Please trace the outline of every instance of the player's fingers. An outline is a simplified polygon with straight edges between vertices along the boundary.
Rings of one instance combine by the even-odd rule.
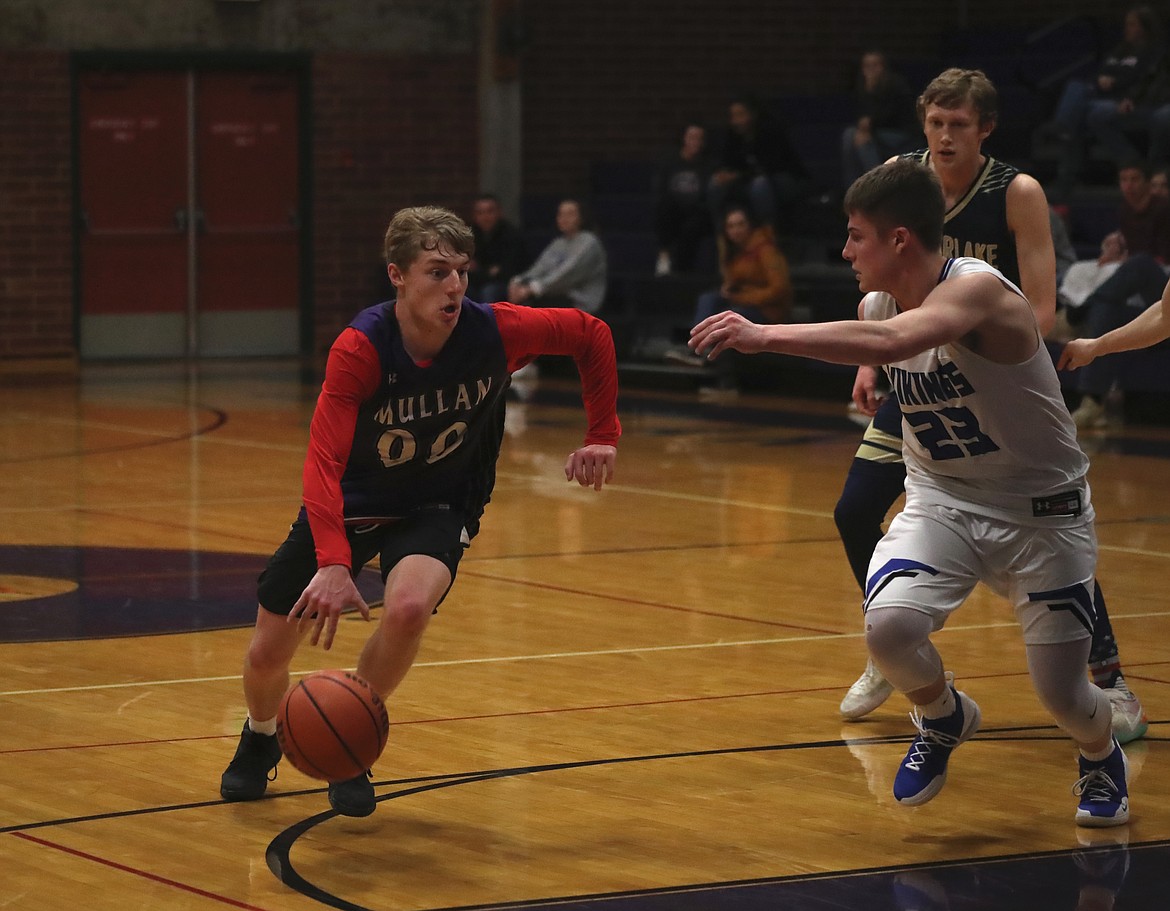
[[[322,643],[322,648],[326,651],[331,649],[336,631],[338,619],[337,615],[331,614],[326,621],[324,625],[324,635]]]
[[[370,608],[363,598],[359,596],[356,601],[357,608],[364,620],[369,621],[370,619]]]

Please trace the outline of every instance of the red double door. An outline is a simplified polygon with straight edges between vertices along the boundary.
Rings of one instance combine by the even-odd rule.
[[[295,354],[300,350],[302,211],[299,189],[299,83],[296,74],[263,72],[143,71],[113,72],[82,72],[78,80],[80,240],[80,353],[84,359]]]

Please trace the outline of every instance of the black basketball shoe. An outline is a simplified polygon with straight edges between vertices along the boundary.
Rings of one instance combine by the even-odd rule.
[[[247,801],[259,799],[264,795],[268,782],[276,779],[276,768],[282,754],[276,736],[259,734],[252,731],[245,721],[236,752],[221,778],[220,796],[229,801]]]
[[[328,798],[331,806],[338,814],[354,817],[364,817],[373,813],[376,806],[374,789],[371,781],[372,773],[368,770],[351,779],[339,782],[330,783],[328,789]]]

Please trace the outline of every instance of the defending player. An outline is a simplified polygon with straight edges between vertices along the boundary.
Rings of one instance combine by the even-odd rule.
[[[1077,824],[1112,827],[1128,821],[1127,759],[1110,729],[1108,697],[1084,673],[1093,622],[1093,583],[1097,550],[1085,457],[1031,307],[1018,287],[985,262],[971,258],[948,258],[940,253],[945,205],[937,175],[919,163],[902,159],[882,165],[856,181],[845,196],[849,235],[843,251],[864,293],[857,321],[760,326],[727,311],[694,327],[690,346],[711,358],[730,348],[749,354],[768,351],[854,364],[883,364],[899,399],[905,431],[906,504],[876,548],[865,581],[866,643],[873,661],[889,681],[913,703],[917,735],[895,776],[895,799],[914,806],[932,799],[944,786],[950,754],[978,730],[981,712],[974,700],[947,682],[941,657],[929,638],[981,581],[1011,601],[1023,631],[1030,677],[1043,704],[1080,747]]]
[[[940,180],[946,205],[942,249],[946,255],[975,257],[990,263],[1021,288],[1034,309],[1042,334],[1051,329],[1055,316],[1056,295],[1055,262],[1047,201],[1040,183],[1009,165],[983,153],[982,144],[995,128],[998,109],[997,89],[981,71],[950,68],[932,80],[917,102],[928,148],[902,157],[928,164]],[[855,578],[862,587],[868,562],[882,533],[882,521],[905,487],[901,419],[895,394],[880,399],[876,391],[876,370],[864,365],[858,372],[852,397],[860,410],[873,418],[853,461],[835,510],[835,521]],[[1128,690],[1100,586],[1094,592],[1097,617],[1089,665],[1094,681],[1106,690],[1112,705],[1114,730],[1122,744],[1142,736],[1148,727],[1140,701]],[[874,711],[894,690],[871,662],[842,700],[840,711],[845,718],[855,719]]]
[[[243,669],[248,714],[237,750],[221,780],[221,795],[229,801],[261,798],[280,757],[274,729],[279,702],[289,685],[289,664],[305,633],[329,650],[342,610],[355,607],[367,620],[370,613],[352,577],[377,554],[385,586],[383,615],[359,656],[357,671],[384,699],[397,687],[414,661],[432,613],[453,584],[461,555],[477,532],[493,486],[502,437],[506,391],[511,373],[541,354],[572,355],[580,370],[588,427],[584,444],[570,453],[564,467],[566,478],[599,490],[613,476],[620,425],[616,414],[617,378],[612,334],[603,322],[579,310],[479,304],[464,298],[474,243],[469,227],[450,211],[432,206],[399,210],[388,226],[384,243],[388,275],[397,292],[396,300],[363,310],[333,343],[312,422],[303,476],[303,508],[259,580],[259,612]],[[329,802],[339,814],[364,817],[375,810],[375,794],[367,774],[329,786]]]

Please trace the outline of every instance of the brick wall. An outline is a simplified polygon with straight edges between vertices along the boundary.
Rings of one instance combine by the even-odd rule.
[[[476,119],[476,60],[472,54],[438,55],[418,58],[321,54],[313,60],[314,239],[315,261],[314,291],[315,311],[314,352],[322,352],[358,310],[373,303],[382,268],[381,243],[384,230],[393,212],[405,205],[438,204],[466,213],[478,188],[478,149]]]
[[[70,215],[72,202],[69,74],[67,57],[63,52],[30,50],[0,53],[0,360],[73,357],[72,246]]]
[[[719,121],[730,92],[747,86],[767,95],[842,93],[862,46],[881,45],[897,60],[938,55],[945,35],[963,26],[1042,23],[1075,11],[1117,23],[1121,10],[1105,0],[994,0],[946,5],[917,0],[888,4],[857,0],[802,4],[768,0],[592,0],[528,0],[523,4],[524,44],[521,54],[524,192],[550,194],[587,192],[588,164],[595,160],[641,158],[658,154],[686,116]],[[381,233],[391,213],[401,205],[433,201],[464,211],[477,187],[476,59],[464,0],[447,0],[430,19],[431,31],[413,30],[411,51],[312,45],[314,128],[313,348],[320,352],[355,310],[369,303],[377,289]],[[73,356],[70,105],[66,34],[40,28],[33,16],[24,28],[0,27],[0,360]]]

